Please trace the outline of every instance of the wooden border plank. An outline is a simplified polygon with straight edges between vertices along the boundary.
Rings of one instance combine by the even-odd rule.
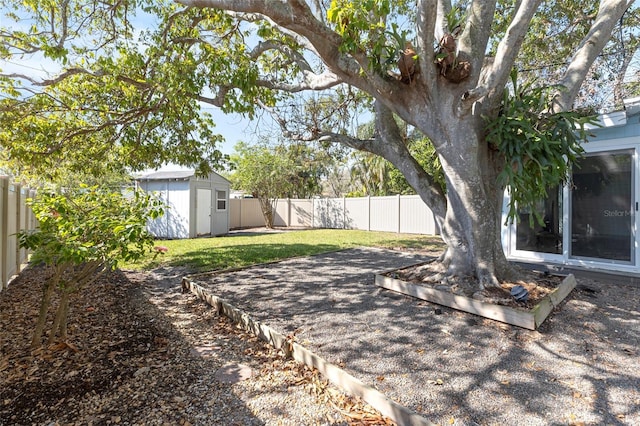
[[[464,296],[393,278],[380,274],[375,275],[375,284],[380,287],[431,302],[480,316],[528,329],[535,330],[547,317],[553,309],[569,294],[576,284],[574,275],[567,276],[555,290],[545,297],[531,310],[516,309],[506,306],[489,303]]]
[[[228,317],[248,331],[251,332],[277,349],[282,349],[297,361],[314,368],[335,385],[352,395],[361,398],[384,415],[401,425],[414,426],[436,426],[420,415],[390,399],[379,391],[353,376],[334,364],[328,362],[316,354],[259,321],[215,295],[198,284],[186,277],[182,279],[183,292],[189,291],[209,304],[220,313]]]

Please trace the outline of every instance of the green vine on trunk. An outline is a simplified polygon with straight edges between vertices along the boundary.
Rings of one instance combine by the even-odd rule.
[[[504,166],[498,177],[500,185],[508,188],[511,194],[507,221],[516,218],[518,209],[531,209],[534,213],[535,219],[541,222],[542,218],[535,208],[536,202],[547,197],[547,188],[570,182],[571,176],[571,168],[584,152],[582,145],[589,135],[588,125],[596,125],[596,115],[578,111],[553,112],[553,96],[560,88],[549,86],[536,86],[532,83],[518,85],[517,72],[513,71],[511,75],[512,87],[505,90],[499,114],[494,118],[486,118],[486,139],[490,146],[499,152],[504,160]]]

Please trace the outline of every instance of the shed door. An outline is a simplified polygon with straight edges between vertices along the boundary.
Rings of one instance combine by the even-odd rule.
[[[203,235],[211,235],[211,190],[198,188],[196,196],[196,232],[198,236]]]
[[[229,232],[229,217],[228,204],[229,202],[228,195],[229,197],[228,188],[215,188],[215,195],[216,199],[215,201],[214,216],[212,234],[215,235],[223,235]]]

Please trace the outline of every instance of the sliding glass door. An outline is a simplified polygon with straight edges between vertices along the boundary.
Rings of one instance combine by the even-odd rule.
[[[618,151],[590,154],[579,160],[574,168],[572,185],[570,189],[571,196],[570,209],[570,225],[571,233],[570,256],[574,258],[583,258],[604,259],[616,262],[632,263],[634,258],[635,224],[635,212],[637,208],[634,194],[633,151]]]
[[[539,201],[533,209],[518,209],[518,222],[516,228],[517,232],[516,241],[516,250],[521,251],[527,251],[552,254],[563,254],[563,202],[562,188],[557,186],[547,190],[547,198]]]

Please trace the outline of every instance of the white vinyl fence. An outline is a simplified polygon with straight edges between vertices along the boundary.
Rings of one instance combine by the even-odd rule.
[[[6,177],[0,177],[0,291],[6,288],[10,278],[20,272],[21,265],[27,261],[28,254],[26,250],[18,248],[18,240],[16,235],[19,230],[32,229],[36,228],[36,221],[31,209],[26,206],[26,199],[34,196],[35,191],[17,184],[11,182],[10,178]]]
[[[417,195],[399,196],[346,198],[282,199],[277,201],[274,226],[341,229],[353,229],[434,235],[438,235],[439,231],[432,212]],[[264,219],[257,199],[230,199],[230,228],[233,229],[264,226]]]

